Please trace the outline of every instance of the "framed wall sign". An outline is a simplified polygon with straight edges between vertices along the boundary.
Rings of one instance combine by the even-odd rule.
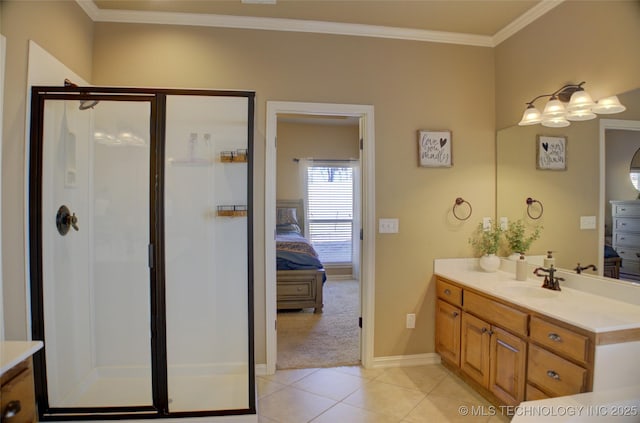
[[[559,136],[549,136],[537,135],[536,153],[537,169],[550,170],[566,170],[566,157],[567,137]]]
[[[452,142],[451,131],[438,131],[418,130],[418,143],[419,165],[423,167],[452,167]]]

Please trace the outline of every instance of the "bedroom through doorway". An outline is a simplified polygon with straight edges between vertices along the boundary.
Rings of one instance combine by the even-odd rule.
[[[361,248],[360,244],[361,218],[360,118],[344,116],[277,114],[276,178],[277,332],[276,369],[331,367],[360,364],[361,350],[360,320],[361,312]],[[309,267],[322,269],[309,280],[297,278],[298,272],[309,272]],[[312,248],[310,253],[304,247],[291,244],[292,237],[299,235]],[[317,256],[318,265],[300,255],[300,251]],[[308,296],[315,297],[315,303],[306,302]]]

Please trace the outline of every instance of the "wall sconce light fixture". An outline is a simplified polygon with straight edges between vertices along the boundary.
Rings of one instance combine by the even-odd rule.
[[[531,125],[539,123],[547,127],[565,127],[570,125],[570,121],[578,121],[594,119],[597,114],[612,114],[624,111],[627,108],[621,104],[616,96],[606,97],[594,102],[589,94],[581,86],[586,83],[584,81],[578,84],[567,84],[551,94],[543,94],[526,103],[527,107],[519,124],[521,126]],[[534,106],[534,102],[543,97],[550,97],[542,113]]]

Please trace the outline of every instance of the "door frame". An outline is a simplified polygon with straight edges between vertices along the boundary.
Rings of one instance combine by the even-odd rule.
[[[597,266],[599,270],[598,274],[603,276],[604,266],[604,254],[603,254],[605,242],[605,207],[607,207],[606,198],[606,135],[606,130],[617,130],[640,131],[640,121],[636,120],[610,119],[600,119],[599,124],[599,204],[600,224],[598,228],[598,259]]]
[[[374,263],[375,253],[375,156],[374,119],[374,107],[370,105],[267,101],[265,146],[265,300],[266,364],[266,374],[275,374],[277,353],[277,311],[275,230],[276,208],[276,156],[277,134],[277,114],[322,115],[356,117],[360,119],[362,149],[361,153],[362,221],[363,238],[361,251],[362,256],[360,280],[361,310],[362,323],[360,360],[363,367],[367,368],[373,365],[375,267]]]

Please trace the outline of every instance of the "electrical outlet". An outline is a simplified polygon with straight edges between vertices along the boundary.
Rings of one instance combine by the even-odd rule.
[[[484,217],[483,220],[483,230],[488,230],[491,228],[492,220],[490,217]]]
[[[415,328],[416,319],[416,315],[412,313],[406,315],[406,328],[411,329]]]
[[[500,228],[503,230],[507,230],[508,228],[508,218],[506,217],[500,217]]]

